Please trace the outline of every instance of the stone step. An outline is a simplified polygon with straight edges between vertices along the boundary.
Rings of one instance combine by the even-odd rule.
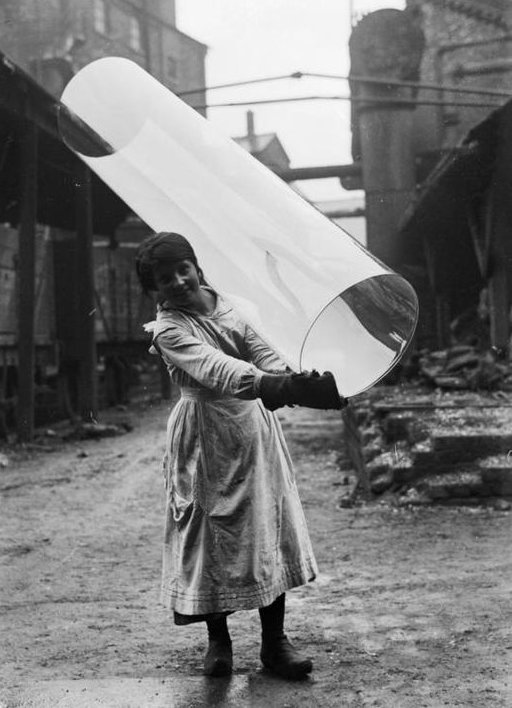
[[[400,450],[383,453],[367,464],[373,490],[378,493],[390,487],[411,484],[426,492],[434,499],[450,497],[485,496],[512,496],[512,453],[473,459],[471,463],[458,461],[455,463],[438,458],[429,443],[421,443],[413,448],[414,455]],[[431,490],[431,494],[426,489],[427,485]]]
[[[428,433],[426,429],[427,424],[426,420],[419,420],[416,414],[411,411],[400,411],[388,414],[382,422],[382,428],[385,440],[388,444],[392,444],[396,442],[403,441],[413,444],[426,437]]]
[[[431,436],[431,444],[433,453],[439,461],[455,463],[465,461],[471,461],[480,458],[507,452],[512,449],[512,433],[496,431],[481,432],[470,428],[463,431],[451,432],[433,432]]]
[[[430,475],[416,482],[414,486],[419,492],[436,501],[452,498],[487,497],[494,496],[483,482],[481,474],[478,470],[463,468],[458,470],[454,470],[442,474]]]
[[[430,395],[408,396],[397,401],[392,399],[374,402],[371,408],[381,430],[381,438],[366,446],[365,453],[372,486],[377,494],[388,489],[412,488],[427,483],[432,489],[432,495],[440,499],[445,497],[456,498],[487,496],[512,496],[512,398],[478,393],[473,394],[434,396]]]
[[[512,496],[512,454],[488,457],[479,461],[478,468],[485,485],[492,490],[493,494],[497,496]]]
[[[472,465],[463,464],[440,469],[437,474],[430,474],[415,481],[414,485],[417,490],[435,501],[443,499],[477,497],[482,498],[512,496],[512,459],[506,455],[482,458]]]
[[[372,481],[383,475],[392,474],[392,479],[393,483],[406,483],[412,481],[422,474],[422,470],[417,470],[414,464],[414,459],[407,451],[399,450],[382,453],[366,464],[366,466],[369,476]]]
[[[414,465],[424,473],[429,472],[434,472],[441,466],[460,464],[462,462],[475,462],[480,458],[495,455],[505,454],[512,450],[512,433],[497,429],[487,430],[477,429],[465,426],[463,430],[431,430],[428,437],[417,435],[417,428],[413,429],[404,439],[410,446],[410,455],[414,461]],[[375,465],[386,462],[385,457],[379,455],[375,460]],[[400,441],[396,444],[400,447]]]
[[[414,465],[424,473],[430,472],[434,473],[441,467],[459,464],[463,462],[472,462],[476,463],[479,459],[496,455],[506,455],[512,448],[512,434],[492,432],[487,434],[477,433],[470,430],[464,434],[442,433],[433,433],[429,439],[414,444],[411,448],[411,455],[414,461]]]
[[[393,449],[380,454],[367,463],[367,469],[371,480],[383,474],[391,472],[395,484],[404,484],[413,481],[428,474],[437,474],[443,461],[434,450],[431,441],[423,441],[414,445],[410,448],[400,448],[398,445]]]
[[[381,422],[381,426],[387,443],[391,444],[402,440],[411,444],[436,434],[442,435],[485,435],[490,433],[499,437],[512,430],[512,407],[478,407],[446,409],[436,408],[418,415],[416,411],[406,409],[392,412],[385,416]]]

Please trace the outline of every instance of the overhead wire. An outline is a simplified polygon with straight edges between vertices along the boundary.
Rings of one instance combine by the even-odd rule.
[[[213,90],[236,87],[280,80],[294,78],[302,78],[296,74],[287,74],[285,75],[281,75],[241,81],[232,82],[210,86],[203,86],[178,92],[176,95],[180,97],[198,93],[202,93],[206,91]]]
[[[442,84],[393,79],[367,76],[345,76],[317,73],[307,73],[308,77],[346,80],[356,83],[365,83],[399,87],[406,87],[426,90],[445,91],[464,94],[474,94],[485,95],[503,98],[512,98],[512,93],[491,89],[484,87],[462,87],[449,84]]]
[[[451,101],[420,99],[392,99],[376,97],[367,98],[341,95],[333,95],[327,96],[312,95],[308,96],[302,96],[252,100],[217,103],[201,104],[203,105],[190,104],[195,109],[203,109],[235,107],[306,101],[324,101],[341,100],[368,105],[375,104],[381,104],[389,106],[411,106],[426,105],[450,107],[498,108],[503,104],[497,103],[486,103],[474,101]]]
[[[376,84],[388,86],[413,88],[426,90],[445,91],[454,93],[487,95],[498,98],[512,98],[512,93],[479,86],[471,87],[463,87],[450,84],[441,84],[403,80],[388,78],[365,76],[351,76],[297,71],[290,74],[264,77],[209,86],[198,87],[177,93],[180,97],[208,91],[256,84],[261,83],[291,79],[314,78],[323,78],[333,80],[341,80],[356,83]]]

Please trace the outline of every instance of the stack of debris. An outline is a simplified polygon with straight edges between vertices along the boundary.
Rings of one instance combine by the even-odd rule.
[[[391,494],[399,503],[412,504],[437,502],[446,503],[460,502],[469,503],[504,503],[503,497],[512,497],[512,394],[482,392],[434,391],[421,387],[403,385],[399,387],[380,387],[358,402],[355,411],[359,428],[366,475],[373,495]]]
[[[500,360],[498,352],[492,349],[483,351],[474,346],[461,344],[439,351],[421,351],[418,356],[418,373],[422,379],[430,384],[443,389],[466,390],[476,391],[481,390],[490,391],[499,389],[508,391],[512,391],[512,368],[508,362]]]

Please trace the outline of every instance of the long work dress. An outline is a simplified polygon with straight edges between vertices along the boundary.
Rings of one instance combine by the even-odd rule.
[[[270,604],[284,591],[315,578],[316,566],[286,444],[277,418],[256,399],[262,371],[282,371],[285,365],[219,296],[213,313],[204,316],[181,310],[159,307],[153,329],[153,342],[168,367],[172,381],[181,387],[181,397],[169,416],[164,466],[167,494],[161,599],[164,605],[183,615],[198,615],[255,608]]]

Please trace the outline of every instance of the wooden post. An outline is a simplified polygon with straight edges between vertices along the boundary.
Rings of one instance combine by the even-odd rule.
[[[76,286],[78,291],[78,352],[80,353],[78,389],[78,411],[84,420],[96,419],[98,404],[96,366],[97,362],[95,334],[95,312],[96,308],[94,282],[93,239],[91,185],[91,174],[89,169],[83,162],[78,162],[76,168],[77,261],[78,265]]]
[[[18,279],[18,348],[19,378],[17,413],[17,431],[19,440],[25,442],[32,439],[34,430],[34,411],[35,393],[34,376],[35,354],[35,316],[35,246],[37,209],[38,128],[27,120],[23,126],[21,137],[20,183],[21,187],[21,207],[19,227]]]
[[[507,351],[509,347],[511,328],[510,316],[512,301],[512,240],[510,236],[510,226],[512,222],[512,205],[510,197],[512,186],[512,171],[511,167],[512,151],[512,138],[510,134],[512,125],[512,112],[510,108],[502,112],[497,136],[499,140],[496,150],[496,161],[491,183],[488,204],[493,206],[489,216],[488,228],[492,229],[491,242],[491,274],[488,285],[489,291],[490,325],[491,343],[498,351]]]
[[[354,492],[361,488],[364,500],[370,500],[372,496],[371,482],[365,462],[363,451],[362,437],[359,429],[354,411],[349,402],[348,404],[342,411],[342,418],[344,426],[344,436],[347,452],[350,460],[356,473],[358,482]]]

